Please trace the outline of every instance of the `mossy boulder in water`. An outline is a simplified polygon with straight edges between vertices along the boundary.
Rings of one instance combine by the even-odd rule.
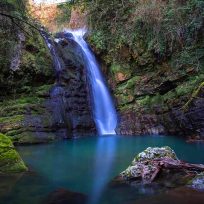
[[[154,147],[156,148],[149,147],[145,150],[137,155],[134,159],[129,167],[124,171],[120,174],[123,178],[129,180],[139,178],[143,178],[144,183],[148,182],[157,170],[157,166],[153,165],[155,164],[150,162],[154,160],[155,159],[161,159],[168,158],[177,160],[177,157],[175,153],[170,147],[166,146],[167,147],[160,147],[162,148]]]
[[[3,134],[0,133],[0,173],[13,173],[22,172],[27,170],[27,168],[24,163],[20,156],[15,149],[11,141],[8,137]]]
[[[171,186],[180,185],[186,185],[187,182],[199,174],[199,173],[204,172],[204,165],[200,164],[193,164],[187,163],[178,159],[174,151],[170,147],[166,146],[161,148],[155,147],[149,147],[145,150],[137,155],[134,159],[129,167],[124,171],[120,175],[117,179],[119,181],[129,181],[127,182],[137,181],[145,184],[150,183],[154,181],[166,186],[167,180]]]

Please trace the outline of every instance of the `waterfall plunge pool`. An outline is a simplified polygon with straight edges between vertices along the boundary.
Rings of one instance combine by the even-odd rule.
[[[70,191],[82,193],[88,196],[88,203],[115,204],[152,203],[168,203],[168,201],[171,203],[188,203],[185,199],[192,199],[196,204],[196,197],[204,201],[204,193],[192,194],[182,189],[173,191],[170,195],[153,186],[122,186],[112,187],[108,185],[112,180],[116,176],[122,171],[126,169],[136,154],[142,151],[148,147],[163,146],[169,146],[174,149],[179,159],[194,163],[204,163],[204,143],[195,144],[187,143],[181,138],[172,136],[123,136],[113,135],[111,136],[87,137],[76,139],[57,142],[51,144],[31,146],[26,146],[18,147],[18,150],[31,172],[26,173],[16,179],[13,179],[0,176],[0,180],[3,181],[3,188],[0,183],[0,203],[5,204],[34,204],[47,203],[45,200],[51,192],[61,189],[66,189]],[[184,193],[193,197],[183,196]],[[67,203],[62,200],[57,203]],[[179,201],[178,193],[181,197]],[[68,204],[75,203],[69,202]]]

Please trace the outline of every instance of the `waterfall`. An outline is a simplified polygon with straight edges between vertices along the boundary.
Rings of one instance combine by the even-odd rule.
[[[83,52],[85,64],[87,70],[89,82],[91,88],[91,92],[93,103],[93,114],[95,123],[99,134],[104,135],[111,134],[115,134],[115,130],[117,123],[117,116],[113,101],[112,100],[111,96],[107,87],[103,76],[100,70],[99,64],[98,64],[96,59],[85,40],[84,41],[83,37],[87,30],[81,29],[77,30],[68,30],[64,31],[67,33],[71,33],[73,37],[72,37],[75,42],[80,46]]]

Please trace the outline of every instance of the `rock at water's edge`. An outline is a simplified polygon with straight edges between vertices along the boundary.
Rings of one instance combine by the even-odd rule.
[[[0,133],[0,173],[15,173],[27,171],[27,168],[24,163],[17,151],[15,149],[11,141],[8,137],[3,134]]]
[[[175,153],[171,148],[166,146],[161,148],[155,147],[156,148],[149,147],[145,150],[137,155],[134,159],[129,167],[125,171],[121,172],[119,177],[117,177],[117,181],[129,181],[130,183],[136,181],[136,180],[144,184],[150,183],[154,181],[159,181],[160,184],[164,185],[167,181],[172,183],[172,185],[176,184],[177,185],[186,185],[187,182],[199,174],[199,173],[204,172],[204,165],[200,164],[193,164],[187,163],[178,159]],[[193,184],[198,184],[197,180],[195,180]]]
[[[138,179],[142,179],[144,183],[148,183],[152,181],[152,176],[158,171],[158,167],[152,163],[150,162],[152,161],[159,158],[160,159],[170,158],[171,159],[178,160],[176,155],[174,151],[169,147],[164,147],[159,148],[157,147],[153,148],[149,147],[145,150],[137,155],[134,159],[129,167],[124,171],[120,174],[124,180]]]

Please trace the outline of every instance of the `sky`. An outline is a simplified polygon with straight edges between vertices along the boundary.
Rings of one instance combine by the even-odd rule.
[[[47,4],[54,3],[59,3],[68,1],[70,0],[34,0],[34,2],[38,4],[43,3],[49,3]]]

